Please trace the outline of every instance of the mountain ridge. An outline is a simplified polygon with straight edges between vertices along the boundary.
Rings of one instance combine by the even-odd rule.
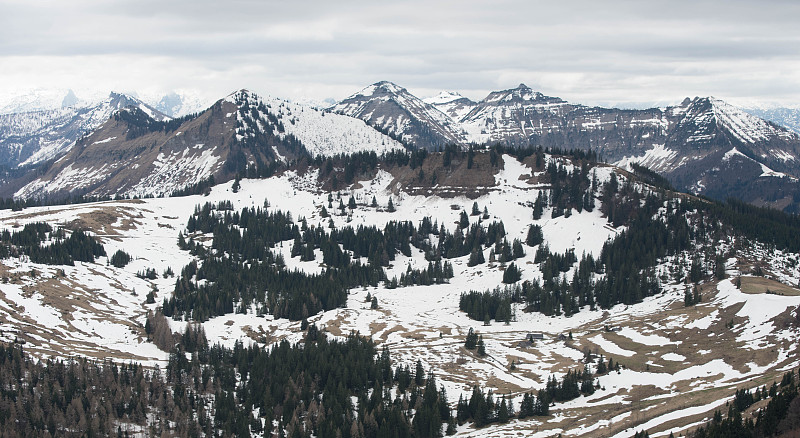
[[[254,119],[244,114],[237,115],[237,123],[251,135],[266,135],[276,141],[302,144],[311,156],[368,151],[379,153],[403,147],[439,150],[452,145],[465,148],[498,143],[510,147],[538,146],[560,150],[577,149],[594,152],[608,162],[625,165],[643,164],[664,175],[677,188],[723,199],[733,196],[751,203],[800,213],[800,135],[758,118],[715,97],[686,98],[680,104],[664,108],[622,109],[584,106],[546,95],[522,84],[510,89],[491,92],[482,100],[475,102],[454,92],[444,92],[427,100],[419,99],[403,87],[388,81],[379,81],[360,90],[322,112],[301,104],[267,96],[262,98],[246,90],[239,91],[251,107],[264,106],[251,113]],[[64,157],[78,136],[100,128],[88,126],[67,136],[52,128],[57,117],[51,116],[30,130],[28,143],[7,141],[0,154],[6,154],[6,165],[35,164]],[[266,161],[288,161],[280,158],[265,143],[263,152],[234,154],[228,167],[241,173],[250,165],[266,166]],[[199,143],[224,147],[219,141],[245,141],[243,131],[225,140],[216,135]],[[5,195],[32,196],[44,189],[17,191],[23,187],[20,182],[13,191],[6,187]],[[734,149],[750,159],[723,160],[724,156]],[[55,178],[53,172],[40,171],[35,178]],[[231,179],[236,172],[226,171],[216,176]],[[109,135],[94,141],[118,137],[110,142],[121,141],[119,135]],[[52,183],[45,183],[48,192],[58,191]],[[111,164],[98,162],[93,165],[94,170]],[[260,155],[261,164],[246,161]],[[74,109],[60,109],[74,117]],[[0,132],[11,132],[0,123]],[[263,130],[272,125],[270,134]],[[260,147],[251,143],[250,149]]]
[[[436,150],[448,142],[460,145],[500,143],[515,147],[537,146],[594,151],[611,163],[645,163],[668,178],[679,188],[723,198],[745,192],[747,202],[800,212],[800,187],[795,180],[779,178],[784,174],[800,178],[800,136],[784,128],[756,117],[713,96],[688,98],[679,104],[665,108],[627,109],[592,107],[567,102],[560,98],[547,96],[522,84],[514,88],[492,92],[477,103],[452,92],[441,93],[426,102],[448,117],[448,123],[441,123],[437,117],[417,116],[415,126],[403,123],[404,109],[396,107],[411,98],[393,99],[392,93],[409,93],[403,87],[381,81],[334,106],[331,110],[394,128],[393,134],[412,142],[416,146]],[[725,173],[734,177],[718,178],[721,164],[720,158],[734,147],[770,171],[758,172],[741,160],[725,163]],[[420,124],[428,125],[427,132],[448,132],[448,137],[439,136],[433,142],[419,136]],[[374,95],[373,90],[381,88],[386,91],[379,96]],[[361,105],[354,107],[354,99]],[[369,111],[360,110],[368,105]]]
[[[4,185],[5,192],[19,198],[51,197],[78,194],[96,197],[117,196],[163,196],[213,177],[223,181],[252,172],[269,173],[307,153],[313,155],[351,153],[365,149],[383,151],[402,148],[401,144],[367,126],[362,121],[307,108],[278,99],[261,97],[243,88],[230,94],[199,114],[178,119],[158,121],[137,107],[128,107],[117,111],[103,124],[89,134],[81,137],[67,153],[47,167],[32,181],[25,180]]]

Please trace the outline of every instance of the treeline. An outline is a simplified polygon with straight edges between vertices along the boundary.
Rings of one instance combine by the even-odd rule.
[[[371,151],[331,156],[318,156],[308,161],[320,169],[319,179],[326,182],[333,191],[355,182],[355,177],[365,177],[376,171],[379,165],[390,167],[408,167],[413,170],[421,166],[432,153],[442,154],[442,168],[447,169],[465,162],[468,170],[474,167],[474,160],[477,153],[484,153],[488,155],[490,167],[499,166],[502,155],[507,154],[521,161],[532,156],[534,165],[538,170],[546,165],[546,154],[562,156],[578,163],[578,167],[582,169],[586,163],[597,162],[597,154],[592,151],[535,147],[531,146],[521,147],[510,147],[500,144],[486,145],[470,145],[467,149],[451,144],[438,147],[435,151],[419,148],[409,147],[405,150],[393,150],[379,155]],[[560,185],[564,182],[557,178],[556,183]]]
[[[27,256],[31,262],[36,263],[55,265],[74,265],[75,261],[93,262],[97,257],[106,255],[104,248],[95,238],[80,230],[74,230],[67,238],[65,231],[60,228],[54,230],[49,224],[42,222],[26,224],[21,231],[10,232],[7,228],[0,233],[0,258]]]
[[[328,339],[314,324],[309,324],[302,342],[295,344],[283,341],[268,349],[253,345],[246,347],[237,342],[232,349],[216,346],[208,347],[197,334],[183,335],[184,340],[172,351],[165,375],[166,382],[180,394],[195,393],[214,397],[213,405],[200,403],[194,414],[199,417],[192,431],[200,431],[208,436],[218,434],[229,436],[273,435],[292,437],[329,436],[355,437],[439,437],[445,423],[449,434],[455,432],[455,422],[448,405],[446,393],[417,361],[415,369],[401,365],[393,368],[389,350],[385,348],[378,352],[372,340],[353,334],[340,341]],[[190,343],[185,342],[187,335],[197,340]],[[188,416],[189,425],[195,421]]]
[[[190,436],[191,429],[181,424],[168,421],[181,413],[181,408],[190,406],[175,403],[173,391],[167,386],[158,370],[150,371],[137,364],[116,364],[112,362],[94,362],[85,358],[74,360],[34,360],[19,347],[0,345],[0,436],[117,436],[154,435],[155,429],[170,428],[179,435]],[[192,391],[182,395],[196,403],[206,404],[205,400]]]
[[[129,140],[137,138],[149,133],[160,131],[169,133],[175,131],[184,123],[198,117],[198,113],[189,114],[181,117],[158,121],[137,107],[128,107],[123,110],[115,112],[113,116],[115,121],[121,121],[128,124],[128,128],[126,138]]]
[[[656,172],[642,165],[635,163],[630,163],[630,165],[634,175],[643,181],[653,186],[668,190],[675,191],[669,180]]]
[[[460,397],[454,416],[449,407],[446,392],[417,360],[415,369],[401,364],[394,368],[387,347],[379,352],[372,340],[353,334],[341,340],[330,339],[313,324],[307,325],[303,341],[293,344],[283,340],[270,348],[236,342],[233,348],[209,345],[200,326],[188,325],[182,335],[173,335],[163,317],[148,315],[147,334],[165,339],[154,340],[171,349],[166,369],[149,370],[139,365],[91,361],[86,359],[34,361],[17,346],[0,346],[0,434],[6,436],[58,436],[62,435],[105,436],[266,436],[309,437],[313,436],[372,437],[438,437],[455,433],[457,424],[472,422],[478,427],[515,418],[548,415],[550,403],[588,393],[584,388],[592,376],[570,371],[560,380],[551,377],[538,395],[524,394],[518,413],[510,399],[496,398],[475,388],[469,401]]]
[[[732,198],[723,203],[698,201],[693,203],[694,207],[701,209],[715,219],[731,226],[746,237],[764,243],[773,245],[777,248],[793,252],[800,252],[800,216],[765,207],[757,207]]]
[[[95,197],[83,195],[69,195],[69,196],[54,198],[29,198],[25,199],[15,198],[0,198],[0,210],[7,210],[20,211],[25,208],[46,206],[79,204],[106,201],[114,199],[108,196],[102,197]]]

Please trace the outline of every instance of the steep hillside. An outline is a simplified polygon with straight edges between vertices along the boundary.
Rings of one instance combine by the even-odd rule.
[[[265,179],[243,179],[237,192],[224,183],[201,195],[0,211],[0,276],[0,321],[3,340],[22,342],[33,357],[74,354],[161,366],[157,390],[132,392],[136,412],[89,404],[108,418],[126,418],[123,430],[247,434],[324,435],[335,430],[377,435],[391,427],[400,436],[437,436],[448,430],[457,436],[629,436],[641,429],[657,436],[679,435],[710,417],[740,389],[767,386],[798,366],[800,226],[796,218],[743,205],[725,206],[648,185],[622,169],[593,162],[587,154],[556,156],[539,151],[490,151],[396,154],[358,168],[352,183],[326,191],[337,165],[290,169]],[[63,262],[65,245],[79,228],[103,244],[104,254]],[[235,95],[215,109],[233,124]],[[88,431],[92,424],[64,414],[74,430]],[[244,140],[262,121],[236,130]],[[84,254],[69,247],[66,254]]]
[[[440,94],[430,98],[424,99],[425,102],[435,107],[447,115],[453,120],[457,122],[461,121],[477,104],[473,101],[455,92],[442,91]]]
[[[22,180],[16,186],[12,183],[4,185],[4,192],[20,198],[56,198],[70,194],[97,196],[160,196],[214,177],[219,181],[226,181],[238,174],[265,175],[297,158],[312,155],[331,155],[367,150],[381,152],[402,148],[399,143],[367,126],[360,120],[329,114],[276,99],[263,99],[245,89],[232,94],[198,115],[160,122],[137,108],[126,108],[115,113],[108,121],[88,135],[81,138],[69,152],[47,168],[32,181]]]

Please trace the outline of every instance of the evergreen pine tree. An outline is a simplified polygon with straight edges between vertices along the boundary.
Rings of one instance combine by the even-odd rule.
[[[422,386],[425,382],[425,373],[421,360],[418,359],[416,363],[415,373],[414,377],[415,381],[415,383],[418,387]]]
[[[542,243],[544,240],[543,234],[541,226],[535,224],[531,224],[528,229],[526,240],[526,245],[530,246],[532,247]]]
[[[465,340],[465,344],[464,345],[466,349],[471,350],[475,349],[477,346],[477,335],[474,331],[474,329],[470,327],[467,335]]]

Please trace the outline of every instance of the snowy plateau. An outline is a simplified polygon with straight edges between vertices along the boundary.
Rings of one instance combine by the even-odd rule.
[[[619,370],[598,376],[595,393],[551,406],[550,415],[475,428],[468,424],[457,427],[456,437],[632,436],[636,430],[647,430],[654,438],[680,434],[724,408],[736,389],[767,386],[800,364],[797,326],[788,324],[800,303],[799,283],[798,254],[776,250],[768,245],[730,240],[723,244],[740,249],[723,266],[727,279],[701,282],[703,301],[691,307],[683,306],[687,284],[666,280],[677,267],[692,262],[687,252],[661,259],[656,267],[663,291],[636,304],[582,310],[568,317],[526,312],[522,303],[513,304],[513,317],[508,323],[475,321],[458,309],[461,294],[471,290],[482,291],[500,286],[508,264],[492,261],[490,246],[483,250],[487,262],[469,267],[468,256],[450,259],[454,276],[443,284],[388,289],[387,284],[349,289],[346,305],[309,316],[308,321],[337,339],[356,332],[390,348],[393,363],[414,366],[418,359],[446,390],[452,409],[460,396],[469,398],[473,385],[504,396],[519,408],[523,394],[543,388],[550,376],[562,376],[569,370],[596,369],[584,359],[601,355],[622,365]],[[147,340],[144,327],[147,314],[172,295],[177,280],[160,274],[170,269],[176,273],[196,258],[177,245],[179,232],[210,248],[213,236],[187,233],[187,221],[199,205],[230,200],[235,211],[250,207],[289,212],[296,221],[320,228],[373,225],[381,229],[391,220],[406,220],[416,224],[429,216],[451,232],[456,229],[462,211],[470,212],[474,202],[488,215],[469,215],[469,223],[483,225],[502,220],[508,240],[525,238],[530,224],[539,224],[550,251],[599,255],[605,244],[627,230],[625,226],[614,227],[598,208],[552,218],[549,206],[535,222],[530,215],[534,199],[549,188],[540,179],[544,171],[509,155],[502,155],[492,180],[475,198],[428,196],[404,186],[388,169],[378,168],[372,176],[335,192],[323,190],[318,169],[287,170],[266,179],[243,179],[235,192],[230,182],[214,186],[207,195],[115,201],[0,211],[0,228],[14,231],[35,222],[85,229],[101,241],[108,256],[70,266],[35,264],[24,256],[0,261],[0,330],[5,341],[25,340],[25,350],[39,358],[87,357],[165,367],[170,355]],[[300,323],[250,310],[213,317],[202,323],[210,342],[231,347],[237,342],[275,345],[283,339],[299,343],[305,335]],[[317,112],[280,100],[263,99],[291,133],[319,152],[327,146],[320,134],[337,115]],[[410,256],[398,254],[385,270],[388,279],[429,265],[423,252],[414,247]],[[292,240],[277,243],[273,250],[283,255],[287,268],[310,273],[325,272],[320,256],[310,262],[291,255]],[[537,247],[525,247],[525,255],[515,261],[523,280],[542,279],[542,264],[534,262]],[[766,282],[769,288],[783,287],[785,294],[747,293],[734,285],[735,277]],[[322,215],[330,197],[353,198],[357,205],[346,214]],[[485,339],[486,354],[483,358],[462,347],[471,327]],[[592,169],[600,185],[614,176],[624,185],[627,173],[601,163]],[[121,269],[111,265],[108,258],[119,249],[131,254],[133,260]],[[768,267],[767,277],[752,277],[749,272],[756,261]],[[662,147],[647,156],[647,160],[670,159],[673,153]],[[187,322],[171,319],[171,330],[183,334]],[[136,275],[150,268],[159,274],[150,280]],[[346,129],[358,131],[364,122],[353,119]],[[569,280],[577,270],[577,263],[562,275]],[[547,156],[571,169],[572,165],[563,158]],[[377,299],[377,309],[365,301],[368,295]],[[146,304],[145,295],[155,294],[155,304]],[[363,142],[386,141],[364,135]]]

